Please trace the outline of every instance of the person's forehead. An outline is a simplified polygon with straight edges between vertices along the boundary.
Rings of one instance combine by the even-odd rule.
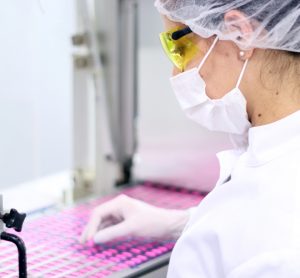
[[[162,17],[165,29],[167,30],[172,29],[178,27],[183,27],[181,28],[187,27],[187,26],[179,22],[176,22],[171,20],[164,15],[162,15]]]

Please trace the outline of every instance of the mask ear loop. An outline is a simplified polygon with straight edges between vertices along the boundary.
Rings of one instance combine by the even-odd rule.
[[[198,71],[199,72],[205,62],[215,46],[218,40],[218,37],[216,37],[213,43],[210,48],[201,61],[197,69]]]
[[[239,88],[241,81],[245,72],[246,68],[248,64],[248,61],[250,60],[246,59],[241,72],[236,85],[236,88]]]

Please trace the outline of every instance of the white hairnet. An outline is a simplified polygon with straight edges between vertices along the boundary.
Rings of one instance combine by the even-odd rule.
[[[222,40],[230,40],[235,42],[241,49],[258,48],[285,50],[295,52],[300,52],[300,0],[156,0],[155,5],[160,13],[167,16],[170,20],[182,23],[190,27],[192,31],[200,36],[206,38],[216,34]],[[254,30],[253,34],[243,35],[239,30],[231,31],[226,25],[224,21],[224,14],[231,10],[237,10],[243,13],[251,23]]]

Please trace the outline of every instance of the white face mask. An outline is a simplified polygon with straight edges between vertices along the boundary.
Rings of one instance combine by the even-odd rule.
[[[183,110],[188,117],[210,130],[215,131],[219,131],[228,133],[241,135],[246,133],[251,125],[248,119],[246,108],[246,100],[239,88],[240,83],[246,68],[248,60],[246,60],[235,88],[219,99],[210,99],[206,93],[206,85],[199,73],[201,68],[217,42],[218,38],[217,37],[209,50],[206,54],[197,68],[193,68],[187,71],[170,78],[171,85],[178,101]]]

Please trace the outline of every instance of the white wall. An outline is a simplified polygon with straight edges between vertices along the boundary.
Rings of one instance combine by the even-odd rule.
[[[30,180],[70,168],[71,160],[71,50],[70,36],[74,31],[74,7],[75,1],[69,0],[11,0],[7,1],[1,0],[0,5],[0,122],[0,187],[3,187]]]

